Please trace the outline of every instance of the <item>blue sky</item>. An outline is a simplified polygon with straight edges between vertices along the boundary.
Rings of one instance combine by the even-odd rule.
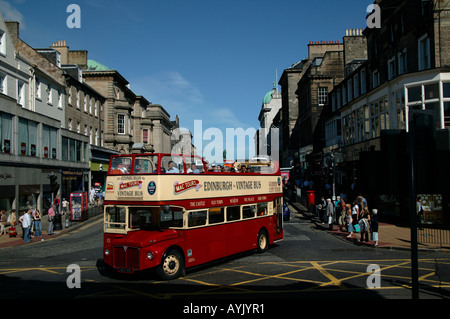
[[[88,57],[118,71],[130,82],[131,88],[136,94],[142,95],[153,103],[163,105],[173,120],[178,114],[181,126],[190,129],[194,134],[194,120],[202,120],[203,132],[208,128],[218,128],[225,134],[225,128],[259,129],[258,117],[264,95],[272,89],[273,82],[278,80],[284,69],[306,57],[308,41],[341,41],[346,29],[365,28],[366,8],[373,0],[318,0],[314,1],[290,0],[127,0],[69,0],[0,0],[0,11],[5,19],[21,22],[20,37],[32,47],[44,48],[59,40],[66,40],[71,50],[88,50]],[[81,11],[81,29],[71,29],[67,27],[66,21],[70,14],[66,10],[70,3],[78,4]],[[250,156],[254,153],[253,140],[248,147]]]

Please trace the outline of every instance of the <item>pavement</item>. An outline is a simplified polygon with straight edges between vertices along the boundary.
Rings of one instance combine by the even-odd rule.
[[[351,238],[347,238],[348,232],[340,230],[338,225],[333,225],[333,230],[329,230],[327,224],[323,224],[315,214],[308,211],[308,209],[300,203],[295,201],[288,201],[291,209],[291,219],[293,216],[293,212],[297,213],[299,217],[305,217],[314,222],[317,228],[322,230],[347,242],[351,245],[358,245],[364,247],[371,247],[374,249],[394,249],[411,250],[411,232],[410,228],[387,223],[385,223],[381,220],[379,224],[379,241],[377,247],[373,247],[374,241],[364,242],[359,242],[360,235],[355,232]],[[10,238],[8,234],[0,236],[0,250],[6,247],[10,247],[35,244],[43,241],[55,239],[76,229],[97,220],[104,215],[98,214],[83,221],[71,221],[68,228],[65,227],[65,217],[62,218],[62,230],[54,230],[55,235],[48,235],[48,222],[45,215],[42,221],[42,237],[34,237],[30,243],[25,243],[22,237],[22,229],[20,225],[16,226],[17,236]],[[426,234],[427,237],[422,236],[419,230],[418,234],[418,250],[430,250],[450,252],[450,231],[448,230],[436,235],[433,233]],[[439,239],[431,243],[429,242],[432,236],[439,236],[445,239],[443,243]],[[427,238],[426,242],[422,241],[421,238]]]
[[[22,237],[23,233],[21,225],[16,225],[17,237],[9,237],[9,234],[0,236],[0,252],[2,248],[36,244],[50,240],[54,240],[79,228],[83,226],[98,220],[98,219],[103,217],[103,214],[96,214],[83,221],[69,221],[69,227],[66,227],[66,216],[62,216],[61,221],[62,229],[58,230],[54,229],[54,235],[48,235],[48,224],[47,215],[43,216],[42,221],[42,236],[38,237],[34,236],[30,243],[25,243]],[[98,210],[103,210],[100,208],[94,207]],[[7,225],[7,230],[9,227]]]
[[[358,245],[364,247],[373,247],[373,249],[411,250],[411,228],[383,222],[381,215],[380,217],[378,237],[379,237],[378,246],[374,247],[374,241],[370,240],[367,242],[359,242],[360,237],[360,233],[353,233],[352,237],[348,238],[348,231],[341,231],[339,225],[333,225],[333,230],[328,230],[328,224],[323,224],[315,213],[309,212],[307,208],[299,202],[293,201],[287,201],[296,213],[311,220],[315,224],[317,228],[337,237],[354,245]],[[418,251],[422,250],[443,251],[450,252],[450,230],[431,230],[425,228],[418,231]],[[291,210],[291,219],[292,217],[292,208]]]

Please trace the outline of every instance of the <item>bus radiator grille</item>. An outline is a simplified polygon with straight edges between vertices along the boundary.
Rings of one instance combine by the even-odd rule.
[[[131,247],[123,246],[117,246],[119,247],[114,247],[114,265],[116,268],[123,269],[139,269],[139,250],[140,249]]]

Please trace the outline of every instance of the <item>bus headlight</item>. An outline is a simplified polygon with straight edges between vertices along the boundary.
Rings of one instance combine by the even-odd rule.
[[[105,253],[106,254],[104,255],[109,256],[110,253],[108,248],[107,250],[106,248]]]
[[[154,257],[152,252],[148,252],[147,254],[147,258],[150,260],[152,260]]]

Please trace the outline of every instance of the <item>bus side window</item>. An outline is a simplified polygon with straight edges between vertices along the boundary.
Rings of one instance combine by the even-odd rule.
[[[268,215],[268,207],[267,202],[257,203],[257,215],[260,216]]]
[[[251,205],[247,206],[243,206],[243,219],[254,218],[255,216],[255,210],[256,206],[254,205]]]
[[[226,211],[227,217],[227,221],[232,221],[241,219],[240,218],[240,206],[230,206],[232,207],[227,207]]]
[[[209,211],[209,224],[214,224],[221,223],[225,221],[224,214],[224,208],[211,208]]]
[[[189,212],[188,217],[188,227],[193,227],[206,225],[207,213],[206,209],[201,211],[199,211]]]

